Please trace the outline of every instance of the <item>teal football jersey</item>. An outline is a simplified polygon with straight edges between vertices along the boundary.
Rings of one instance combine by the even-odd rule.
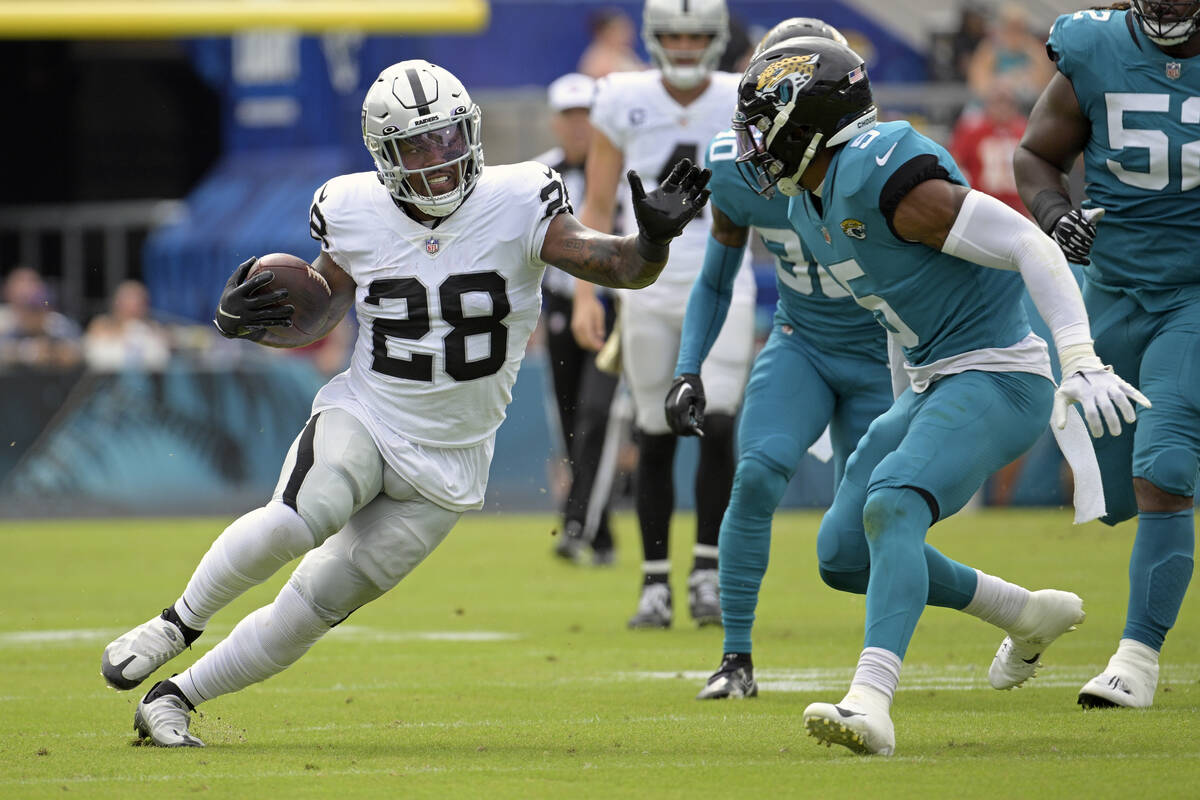
[[[1087,278],[1103,286],[1140,289],[1173,289],[1200,284],[1200,103],[1200,56],[1181,60],[1166,55],[1146,37],[1127,11],[1089,10],[1059,16],[1051,30],[1047,45],[1062,74],[1071,81],[1083,113],[1091,123],[1091,135],[1084,151],[1087,206],[1105,208],[1091,252],[1091,265],[1084,268]]]
[[[779,193],[769,199],[754,191],[742,177],[736,162],[736,142],[732,131],[725,130],[714,137],[707,151],[706,165],[712,172],[709,184],[712,204],[739,226],[754,229],[764,245],[774,256],[779,297],[777,313],[811,344],[825,351],[886,361],[886,336],[869,314],[859,307],[849,292],[819,267],[792,227],[788,217],[788,198]]]
[[[791,199],[788,219],[820,264],[889,330],[903,347],[908,361],[917,366],[973,350],[1012,346],[1031,332],[1022,304],[1023,282],[1018,272],[980,266],[898,237],[892,229],[886,207],[893,208],[910,188],[925,179],[939,178],[963,185],[968,185],[947,151],[903,121],[882,123],[838,149],[826,174],[821,199],[805,192]]]

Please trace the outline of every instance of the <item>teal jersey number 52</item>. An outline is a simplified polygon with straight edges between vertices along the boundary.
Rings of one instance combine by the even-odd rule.
[[[1047,46],[1061,73],[1071,81],[1081,109],[1091,124],[1091,136],[1084,151],[1087,200],[1084,206],[1105,208],[1085,273],[1089,279],[1104,286],[1146,289],[1170,289],[1200,284],[1200,94],[1200,57],[1181,59],[1168,56],[1148,39],[1126,11],[1088,10],[1060,16],[1052,27]]]

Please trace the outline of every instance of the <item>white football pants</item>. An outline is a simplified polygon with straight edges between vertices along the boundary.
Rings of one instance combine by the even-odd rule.
[[[621,353],[624,374],[634,400],[636,425],[648,434],[669,434],[664,407],[665,400],[673,379],[682,331],[683,311],[679,309],[665,311],[657,304],[640,300],[638,291],[622,292]],[[754,353],[754,295],[735,294],[722,329],[702,367],[701,375],[706,395],[706,413],[735,414],[740,406]]]

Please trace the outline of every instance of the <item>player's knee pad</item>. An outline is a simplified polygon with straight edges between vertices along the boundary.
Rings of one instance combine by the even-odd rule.
[[[302,597],[317,616],[330,626],[340,623],[356,609],[385,593],[347,557],[332,557],[327,553],[312,551],[301,563],[289,580],[289,584]]]
[[[1195,454],[1184,447],[1170,447],[1157,452],[1145,468],[1134,471],[1134,476],[1143,478],[1164,492],[1181,497],[1194,497],[1198,470],[1200,465]]]
[[[761,458],[746,454],[738,462],[729,504],[736,507],[739,513],[756,513],[771,517],[782,498],[788,483],[789,475],[777,465]]]
[[[900,536],[916,537],[923,536],[931,523],[933,513],[927,500],[913,488],[884,488],[869,491],[863,506],[863,532],[869,547],[883,536],[895,537]]]
[[[835,590],[858,594],[865,594],[871,573],[869,567],[853,571],[836,571],[828,569],[822,564],[819,568],[820,576],[825,583]]]
[[[330,624],[321,618],[314,609],[290,583],[283,587],[273,604],[265,609],[266,615],[256,612],[255,623],[259,643],[267,657],[279,667],[285,667],[295,662],[331,628]]]
[[[840,507],[836,502],[823,518],[817,536],[817,557],[822,578],[831,587],[848,591],[855,591],[839,584],[848,579],[836,576],[848,576],[861,572],[869,575],[870,553],[863,531],[861,510],[850,508],[845,504]]]
[[[311,549],[316,543],[308,524],[291,508],[274,501],[263,507],[249,512],[230,525],[212,547],[222,550],[230,565],[240,573],[257,580],[263,580],[281,566]]]
[[[364,426],[346,412],[334,409],[319,414],[310,420],[289,453],[274,498],[294,509],[309,526],[318,544],[343,527],[355,511],[378,494],[382,486],[384,462],[374,441]]]

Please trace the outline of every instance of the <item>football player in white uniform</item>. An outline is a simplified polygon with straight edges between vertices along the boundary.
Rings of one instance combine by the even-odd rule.
[[[635,288],[652,284],[667,260],[669,242],[707,201],[706,172],[682,161],[648,197],[636,173],[630,172],[638,232],[622,238],[589,230],[573,217],[558,173],[536,162],[483,168],[479,108],[451,72],[423,61],[410,59],[385,69],[367,93],[362,113],[363,139],[379,170],[335,177],[315,192],[310,228],[322,249],[313,267],[327,281],[333,299],[327,321],[310,339],[326,335],[354,303],[360,327],[351,367],[320,389],[309,421],[290,449],[271,502],[231,523],[205,554],[179,599],[159,615],[108,644],[102,658],[102,674],[113,688],[131,689],[193,642],[218,610],[300,554],[305,556],[274,602],[243,618],[230,635],[181,674],[155,685],[137,706],[134,723],[139,735],[160,746],[203,746],[187,729],[195,705],[271,677],[297,660],[334,625],[399,582],[443,540],[464,511],[481,507],[493,447],[540,305],[540,283],[547,262],[602,286]],[[236,269],[222,294],[215,321],[222,334],[274,346],[302,346],[277,334],[292,318],[284,289],[271,290],[269,271],[246,279],[254,258]]]
[[[739,75],[713,70],[728,40],[728,17],[725,0],[646,0],[643,17],[643,41],[659,69],[611,74],[600,81],[591,116],[595,131],[587,160],[586,200],[579,219],[591,228],[609,230],[623,167],[664,180],[674,162],[685,156],[695,162],[714,135],[728,127],[736,106]],[[667,268],[651,290],[639,293],[620,292],[622,366],[634,399],[639,446],[636,504],[643,542],[643,584],[637,612],[629,621],[630,627],[669,627],[673,616],[669,576],[668,530],[674,503],[672,468],[677,440],[668,426],[663,399],[671,388],[687,299],[705,256],[709,222],[707,213],[675,241]],[[753,353],[754,279],[746,265],[737,277],[727,319],[703,368],[708,414],[696,423],[703,431],[695,488],[697,531],[689,589],[689,608],[698,624],[720,624],[717,564],[719,526],[729,498],[735,468],[734,417],[741,400]],[[603,310],[592,288],[582,281],[576,290],[572,328],[581,346],[596,350],[603,344]],[[625,225],[633,223],[625,206]]]

